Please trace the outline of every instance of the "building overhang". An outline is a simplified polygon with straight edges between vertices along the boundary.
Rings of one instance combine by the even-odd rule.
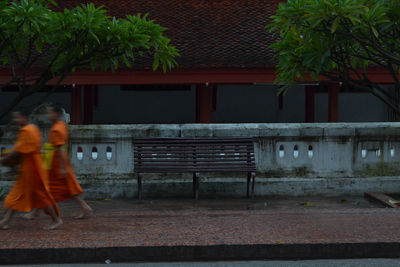
[[[175,70],[165,73],[158,71],[154,72],[149,70],[119,70],[114,73],[110,71],[104,72],[85,70],[78,70],[68,75],[61,83],[63,85],[112,85],[157,84],[248,84],[272,84],[276,78],[275,68],[267,69],[217,69],[181,70]],[[372,69],[367,71],[369,79],[373,82],[381,84],[393,84],[393,78],[390,73],[383,69]],[[9,71],[0,71],[0,84],[4,84],[9,81],[11,76]],[[58,80],[53,78],[47,85],[55,85]],[[303,81],[299,81],[299,83],[313,83],[312,79],[308,79]],[[327,80],[320,76],[320,81]]]

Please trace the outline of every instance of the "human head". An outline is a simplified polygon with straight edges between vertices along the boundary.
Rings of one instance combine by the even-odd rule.
[[[61,117],[63,113],[63,111],[60,107],[54,106],[49,106],[47,110],[48,110],[48,118],[51,122],[55,122],[59,120],[60,120]]]
[[[21,110],[14,111],[12,114],[12,118],[13,122],[19,126],[25,126],[29,121],[29,116],[31,112],[27,109],[19,109]]]

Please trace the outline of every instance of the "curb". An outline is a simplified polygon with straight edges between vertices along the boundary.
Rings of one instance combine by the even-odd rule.
[[[21,249],[0,249],[0,265],[4,264],[38,264],[61,263],[104,263],[108,258],[112,262],[160,262],[183,261],[221,261],[252,260],[300,260],[323,259],[382,258],[400,258],[400,242],[393,243],[377,242],[369,243],[294,244],[237,245],[192,246],[172,246],[150,247],[110,247],[88,248],[43,248]]]

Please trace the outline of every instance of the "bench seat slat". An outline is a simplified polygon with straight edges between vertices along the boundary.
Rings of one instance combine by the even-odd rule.
[[[161,169],[154,168],[150,168],[152,169],[141,169],[140,173],[158,173],[156,172],[165,173],[180,173],[185,172],[183,173],[202,172],[223,172],[234,173],[246,171],[247,172],[255,172],[255,169],[248,169],[244,170],[243,168],[239,168],[235,169],[231,168],[216,168],[204,169],[190,168],[184,169],[178,168],[172,169],[174,168],[169,169],[159,168]]]
[[[135,156],[135,160],[142,161],[148,161],[158,159],[180,160],[184,162],[189,161],[198,161],[203,159],[214,160],[241,160],[254,159],[254,155],[246,156],[248,155],[208,155],[193,157],[189,157],[185,155],[175,155],[177,154],[170,155],[162,154],[164,155],[157,154],[159,155],[147,155]]]
[[[146,152],[153,151],[200,151],[198,152],[205,151],[213,152],[216,151],[251,151],[254,149],[251,147],[245,147],[241,146],[235,147],[214,147],[216,146],[208,147],[199,147],[201,146],[195,147],[162,147],[159,146],[155,147],[135,147],[135,150],[138,151]]]
[[[135,153],[134,157],[137,158],[141,158],[145,159],[148,158],[161,158],[165,157],[174,158],[191,158],[189,159],[196,158],[231,158],[229,157],[236,158],[241,158],[254,157],[254,153],[220,153],[216,154],[204,153],[160,153],[154,152],[156,153]]]
[[[135,142],[136,145],[141,147],[160,146],[171,146],[176,147],[197,146],[248,146],[252,143],[248,142],[198,142],[194,140],[195,141],[183,143],[181,142],[171,142],[165,141],[167,142],[153,143],[152,142],[146,143],[142,142],[142,143]]]
[[[176,162],[172,162],[170,163],[162,164],[158,163],[148,164],[141,164],[136,167],[138,168],[149,167],[147,168],[156,167],[163,168],[163,167],[167,168],[171,166],[178,167],[186,168],[189,167],[195,168],[222,167],[232,167],[241,168],[252,167],[252,165],[250,164],[238,164],[234,162],[230,163],[218,164],[211,164],[213,165],[207,164],[199,164],[195,165],[191,164],[183,165]]]
[[[208,166],[215,165],[233,164],[240,165],[249,165],[253,166],[254,165],[253,161],[245,161],[247,160],[237,161],[232,160],[218,161],[206,160],[194,162],[190,161],[185,161],[185,162],[174,160],[155,160],[151,161],[136,161],[136,166],[149,165],[151,164],[156,165],[162,165],[173,164],[185,166],[190,165],[196,166],[197,165],[210,165]]]
[[[202,155],[202,154],[207,155],[211,155],[230,154],[252,154],[253,152],[254,151],[246,150],[179,150],[181,151],[169,149],[162,150],[158,150],[154,149],[156,150],[135,150],[136,154],[150,155],[155,154],[185,154],[189,155],[196,154]]]
[[[134,142],[136,144],[166,144],[170,143],[179,144],[191,143],[189,144],[198,143],[196,144],[205,143],[216,143],[221,144],[225,143],[234,144],[239,144],[253,142],[253,139],[249,138],[164,138],[156,139],[151,138],[147,139],[135,139]]]
[[[143,142],[134,141],[135,144],[139,146],[163,146],[167,145],[179,147],[186,146],[209,146],[213,145],[222,146],[234,146],[236,145],[245,146],[249,145],[252,141],[251,142],[246,140],[246,141],[239,142],[223,140],[221,141],[216,140],[212,141],[207,141],[194,139],[190,141],[188,140],[185,141],[175,140],[170,141],[170,140],[155,142],[150,142],[152,141],[147,142],[143,141]]]

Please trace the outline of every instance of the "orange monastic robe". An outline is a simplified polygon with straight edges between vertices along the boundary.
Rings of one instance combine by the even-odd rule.
[[[60,148],[67,143],[68,139],[68,130],[66,125],[63,121],[58,121],[51,128],[49,136],[49,140],[51,145],[58,148],[53,155],[49,172],[49,179],[50,191],[54,198],[58,202],[63,201],[71,198],[76,195],[82,194],[83,191],[79,184],[68,160],[65,164],[67,175],[62,175],[61,170],[60,153],[66,153]],[[68,156],[64,155],[67,160]]]
[[[25,212],[29,212],[33,209],[40,209],[49,206],[54,206],[59,215],[59,212],[56,203],[49,190],[47,181],[48,181],[47,173],[44,167],[43,160],[40,152],[42,141],[41,133],[37,127],[33,125],[25,125],[19,132],[17,140],[15,144],[14,150],[21,153],[19,175],[13,187],[5,200],[5,205],[8,209]]]

